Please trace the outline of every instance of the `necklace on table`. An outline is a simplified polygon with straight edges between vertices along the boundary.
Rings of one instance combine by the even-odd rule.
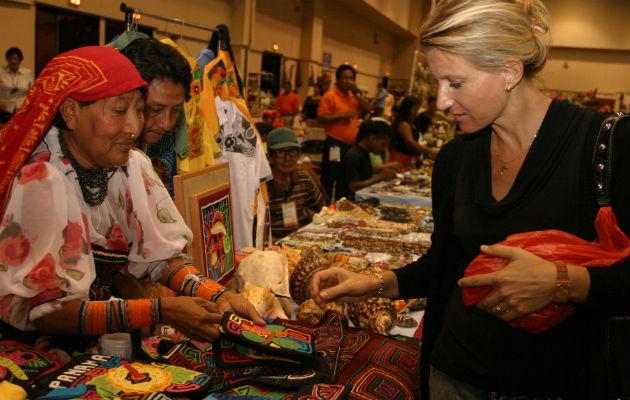
[[[90,207],[94,207],[103,203],[107,195],[108,187],[108,170],[104,168],[89,169],[84,167],[79,164],[68,149],[64,139],[63,134],[59,131],[59,140],[62,151],[64,155],[70,162],[76,173],[84,200]]]

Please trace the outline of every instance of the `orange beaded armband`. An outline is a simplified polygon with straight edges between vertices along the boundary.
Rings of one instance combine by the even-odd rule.
[[[226,288],[201,273],[194,265],[187,263],[178,267],[172,272],[167,281],[169,287],[173,290],[182,295],[195,296],[203,298],[214,302],[226,289]]]
[[[153,299],[144,299],[104,301],[94,301],[84,302],[80,308],[79,323],[79,330],[82,335],[100,335],[113,332],[125,332],[146,327],[157,325],[161,323],[161,302],[159,298]]]

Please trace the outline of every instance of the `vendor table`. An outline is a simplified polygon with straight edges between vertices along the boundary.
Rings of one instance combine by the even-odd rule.
[[[384,203],[411,205],[421,207],[431,207],[432,205],[430,186],[431,181],[428,175],[405,172],[397,175],[397,179],[379,182],[359,190],[354,195],[356,201],[363,201],[369,198],[375,198]]]
[[[303,249],[316,245],[329,254],[332,261],[340,257],[350,257],[356,260],[363,260],[365,264],[376,263],[393,268],[403,266],[419,257],[430,245],[430,237],[433,227],[432,208],[382,203],[378,206],[365,209],[342,210],[326,209],[315,215],[312,222],[286,237],[277,241],[277,245],[285,245]]]

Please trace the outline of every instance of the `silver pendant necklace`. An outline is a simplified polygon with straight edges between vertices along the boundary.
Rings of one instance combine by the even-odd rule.
[[[537,135],[538,134],[535,134],[530,142],[528,148],[527,146],[527,151],[519,153],[520,154],[516,157],[508,161],[506,161],[502,159],[501,158],[497,152],[493,153],[495,157],[499,162],[499,163],[503,165],[499,168],[499,176],[503,176],[506,171],[507,171],[509,167],[508,164],[510,164],[515,161],[527,154],[528,151],[531,146]],[[494,131],[492,132],[496,135]]]

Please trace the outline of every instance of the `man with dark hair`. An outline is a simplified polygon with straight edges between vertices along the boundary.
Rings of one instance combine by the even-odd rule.
[[[149,86],[148,95],[145,101],[145,122],[144,129],[139,139],[141,144],[152,144],[161,139],[163,135],[174,127],[181,109],[186,101],[190,98],[190,85],[192,81],[192,75],[189,63],[176,49],[153,38],[141,38],[133,41],[120,51],[131,60]]]
[[[336,69],[336,87],[323,95],[320,101],[317,114],[319,123],[324,124],[326,137],[322,157],[322,184],[328,196],[332,201],[341,197],[340,192],[345,190],[340,183],[342,177],[341,175],[340,162],[348,149],[356,140],[359,112],[370,112],[370,102],[362,96],[355,83],[356,71],[349,65],[343,64]]]
[[[176,150],[176,137],[187,137],[185,119],[183,108],[185,102],[190,99],[190,88],[192,80],[190,65],[184,56],[179,53],[177,49],[141,33],[135,32],[127,32],[118,39],[108,45],[117,49],[133,63],[149,86],[148,94],[145,100],[144,117],[144,127],[138,139],[138,145],[147,155],[151,159],[154,169],[171,195],[174,196],[173,176],[177,174],[177,152],[183,149]]]
[[[393,135],[391,128],[385,121],[364,121],[359,128],[356,142],[346,153],[341,164],[341,169],[343,172],[344,190],[346,195],[352,198],[356,191],[380,181],[393,178],[397,172],[391,168],[383,168],[375,176],[373,167],[370,158],[369,153],[380,154],[386,150]]]
[[[300,101],[298,95],[292,90],[292,86],[290,82],[283,82],[283,90],[278,96],[275,101],[275,105],[285,123],[286,126],[291,127],[293,123],[294,116],[299,112],[300,108]]]

